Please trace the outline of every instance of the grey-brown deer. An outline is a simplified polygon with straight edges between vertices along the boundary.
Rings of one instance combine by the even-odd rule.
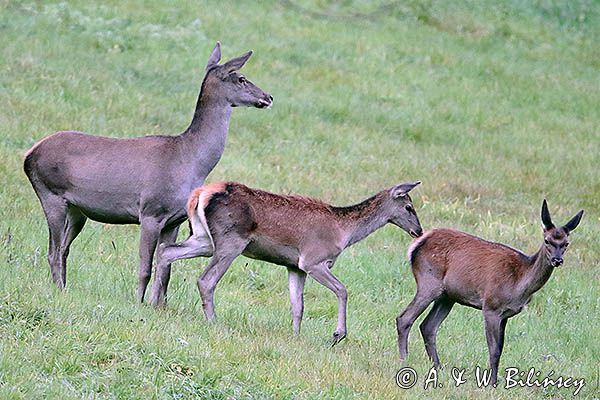
[[[411,326],[423,311],[433,302],[433,307],[420,325],[420,330],[425,343],[426,352],[437,368],[441,365],[436,348],[436,338],[439,327],[456,303],[483,310],[491,371],[490,384],[496,384],[500,357],[503,349],[506,322],[509,318],[519,313],[532,297],[548,280],[554,269],[563,263],[563,256],[569,244],[569,235],[579,224],[583,214],[583,209],[561,228],[553,224],[545,199],[542,205],[541,218],[543,226],[543,243],[538,251],[530,256],[505,245],[492,242],[452,229],[435,229],[427,231],[409,246],[408,255],[417,286],[417,292],[412,301],[397,318],[398,343],[401,360],[405,360],[408,352],[408,337]]]
[[[150,302],[156,306],[165,302],[171,263],[175,260],[200,256],[213,257],[197,282],[207,320],[215,319],[213,298],[215,287],[236,257],[242,255],[287,267],[293,327],[294,333],[299,333],[303,312],[303,291],[307,274],[336,294],[338,302],[338,319],[332,345],[336,344],[346,336],[346,310],[347,292],[345,287],[330,271],[342,251],[388,223],[395,224],[416,238],[423,233],[409,193],[419,182],[400,184],[379,193],[356,205],[347,207],[335,207],[318,200],[304,197],[275,194],[247,187],[241,184],[218,182],[196,189],[189,198],[188,213],[193,233],[186,241],[172,245],[161,245],[158,252],[155,279]]]
[[[179,226],[186,218],[185,205],[192,189],[201,185],[220,159],[225,146],[232,106],[269,107],[273,98],[245,78],[239,71],[253,53],[249,52],[220,65],[221,51],[218,42],[209,58],[192,122],[182,134],[174,136],[157,135],[125,139],[93,136],[79,132],[63,131],[50,135],[37,143],[25,154],[24,169],[41,203],[49,228],[48,260],[54,282],[62,289],[66,284],[66,266],[70,245],[80,232],[88,219],[110,224],[141,224],[139,250],[140,263],[137,296],[142,301],[151,275],[152,261],[158,243],[175,243]]]

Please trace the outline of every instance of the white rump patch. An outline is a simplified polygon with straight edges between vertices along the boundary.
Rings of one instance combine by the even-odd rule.
[[[429,230],[430,231],[426,231],[423,235],[418,238],[415,239],[410,245],[407,251],[407,257],[410,263],[412,256],[412,254],[417,247],[428,237],[430,236],[433,231]]]

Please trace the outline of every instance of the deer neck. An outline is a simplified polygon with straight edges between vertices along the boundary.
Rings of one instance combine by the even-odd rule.
[[[355,205],[347,207],[338,207],[334,209],[342,227],[345,230],[347,239],[344,247],[348,247],[365,238],[372,233],[386,224],[389,220],[382,207],[383,197],[380,193]]]
[[[523,277],[520,287],[525,296],[529,297],[543,287],[550,277],[554,269],[550,263],[550,261],[546,255],[543,246],[530,259],[530,263]]]
[[[212,96],[204,90],[204,84],[199,96],[192,122],[188,128],[181,136],[183,143],[183,150],[187,157],[187,162],[191,165],[195,166],[194,174],[203,182],[206,177],[219,161],[223,153],[225,147],[232,109],[231,105],[223,99],[216,96]]]

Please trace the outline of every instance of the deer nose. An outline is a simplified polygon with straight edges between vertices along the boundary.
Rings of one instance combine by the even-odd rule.
[[[554,267],[558,267],[558,266],[562,265],[563,261],[563,259],[558,257],[552,257],[551,262]]]
[[[410,236],[412,236],[414,238],[420,237],[421,236],[423,232],[421,227],[420,227],[415,230],[412,230],[412,228],[409,232]]]
[[[268,98],[271,103],[272,103],[274,99],[273,98],[269,93]]]

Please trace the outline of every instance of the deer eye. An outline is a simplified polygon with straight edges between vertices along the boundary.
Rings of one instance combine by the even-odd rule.
[[[408,212],[413,213],[414,211],[414,209],[412,205],[408,204],[405,207],[405,208]]]
[[[240,84],[241,82],[242,84],[246,82],[246,78],[243,76],[239,76],[238,80]]]
[[[544,243],[547,245],[551,244],[550,243],[547,239],[544,239]]]

